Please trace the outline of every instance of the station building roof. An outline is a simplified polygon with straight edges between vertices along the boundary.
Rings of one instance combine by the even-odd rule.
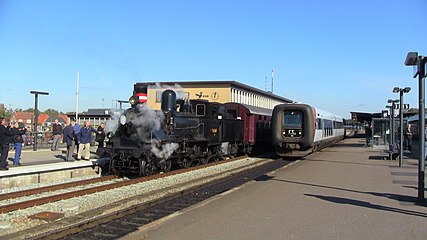
[[[363,123],[364,122],[369,122],[369,124],[372,120],[372,118],[382,118],[381,113],[376,113],[358,112],[350,112],[351,114],[351,119],[355,121]]]
[[[268,97],[288,103],[292,103],[293,100],[277,95],[269,91],[265,91],[245,84],[235,81],[220,80],[220,81],[198,80],[194,81],[164,82],[142,82],[136,84],[143,84],[149,86],[159,85],[161,86],[166,85],[170,86],[174,86],[177,84],[185,88],[191,87],[202,88],[213,88],[226,85],[231,88],[242,90],[254,93]]]

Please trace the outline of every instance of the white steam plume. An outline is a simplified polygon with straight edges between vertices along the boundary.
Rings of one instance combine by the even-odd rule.
[[[107,131],[114,133],[115,133],[118,127],[118,120],[123,112],[125,110],[114,110],[110,112],[111,119],[106,121],[106,125]]]
[[[141,140],[146,140],[150,139],[151,133],[160,129],[162,123],[164,119],[164,114],[160,111],[156,111],[149,107],[145,103],[137,105],[138,111],[136,115],[131,117],[131,121],[133,125],[136,129],[136,133],[133,134],[131,138]]]
[[[156,140],[153,139],[151,142],[151,151],[157,158],[162,159],[167,159],[172,155],[174,151],[178,149],[179,145],[176,143],[170,143],[160,144],[160,142]]]
[[[188,97],[183,87],[176,83],[173,85],[169,85],[165,84],[161,85],[160,83],[155,83],[157,84],[148,86],[149,89],[153,89],[162,90],[162,92],[169,89],[173,90],[176,93],[177,99],[187,99]]]

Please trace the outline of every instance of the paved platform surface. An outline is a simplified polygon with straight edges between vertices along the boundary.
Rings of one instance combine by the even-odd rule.
[[[206,239],[329,239],[427,239],[427,208],[424,204],[418,205],[414,204],[417,194],[417,160],[406,158],[403,167],[398,168],[398,161],[383,160],[387,155],[380,149],[364,148],[365,139],[360,138],[352,138],[343,141],[334,147],[328,148],[250,182],[238,188],[229,191],[183,211],[145,226],[121,239]]]
[[[38,149],[36,152],[31,149],[26,149],[22,151],[21,162],[22,166],[13,167],[13,159],[15,154],[14,150],[10,151],[8,155],[9,171],[0,171],[0,177],[12,176],[22,174],[27,174],[31,173],[64,169],[77,168],[91,166],[97,163],[99,158],[100,157],[95,154],[97,146],[91,146],[91,156],[89,161],[85,160],[76,161],[72,162],[65,162],[66,148],[61,148],[57,151],[52,151],[49,149]]]

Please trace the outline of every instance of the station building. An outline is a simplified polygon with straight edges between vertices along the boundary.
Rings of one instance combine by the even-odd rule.
[[[217,102],[221,103],[232,102],[239,103],[262,108],[273,109],[275,105],[286,103],[292,103],[293,101],[289,99],[276,95],[270,92],[261,90],[235,81],[189,81],[187,82],[154,82],[136,83],[148,86],[147,87],[147,105],[154,109],[159,110],[161,105],[161,96],[163,92],[168,89],[171,89],[177,92],[177,98],[182,99],[200,99],[207,100],[211,102]]]
[[[90,121],[93,128],[94,127],[98,127],[101,123],[105,123],[109,120],[111,120],[113,113],[114,110],[108,109],[88,109],[88,111],[87,112],[79,113],[78,115],[77,122],[80,126],[84,126],[84,125],[86,121]],[[70,122],[71,119],[75,119],[75,114],[73,113],[71,114],[66,114]]]

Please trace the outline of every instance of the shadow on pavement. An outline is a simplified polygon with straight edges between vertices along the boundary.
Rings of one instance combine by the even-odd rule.
[[[355,206],[363,207],[380,210],[398,213],[426,218],[427,217],[427,213],[420,212],[390,207],[374,204],[364,201],[355,200],[346,198],[335,197],[331,196],[326,196],[311,194],[304,194],[307,196],[313,197],[327,201],[336,203],[341,204],[347,204]]]
[[[358,165],[375,166],[390,166],[385,164],[384,165],[380,164],[374,164],[364,163],[350,162],[336,161],[332,160],[318,159],[307,159],[303,161],[321,162],[325,162],[334,163],[343,164]]]
[[[330,189],[361,194],[365,194],[374,196],[379,197],[383,197],[402,202],[412,203],[416,205],[423,206],[427,206],[427,202],[419,202],[416,197],[407,196],[403,195],[390,193],[372,192],[367,192],[337,187],[328,186],[316,184],[308,183],[286,180],[274,179],[274,177],[263,175],[254,180],[259,181],[270,181],[270,180],[293,184],[322,188]],[[413,211],[379,205],[357,200],[337,197],[308,194],[304,194],[307,196],[315,197],[323,200],[343,204],[349,204],[362,207],[366,207],[374,209],[395,212],[399,213],[427,218],[427,213]]]

